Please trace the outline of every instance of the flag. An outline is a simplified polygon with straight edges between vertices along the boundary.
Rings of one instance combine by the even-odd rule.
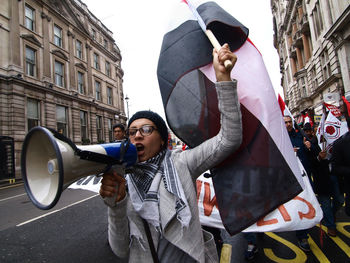
[[[324,128],[326,116],[325,112],[324,112],[321,118],[319,125],[317,129],[316,135],[321,149],[324,150],[326,149],[326,141],[324,137]]]
[[[301,130],[298,124],[299,122],[295,120],[295,119],[289,109],[280,95],[279,93],[278,95],[278,103],[281,110],[283,116],[290,116],[292,120],[294,129],[299,130]],[[305,138],[305,135],[302,131],[302,133]]]
[[[304,120],[303,124],[304,123],[305,124],[306,123],[310,123],[311,126],[313,126],[313,122],[311,118],[309,116],[307,112],[306,114],[302,115]]]
[[[329,104],[324,102],[324,104],[328,110],[332,112],[332,116],[333,115],[336,117],[340,117],[342,114],[338,107],[334,105]]]
[[[349,118],[350,116],[350,102],[344,97],[346,96],[342,96],[343,101],[346,107],[346,111],[348,115]]]
[[[294,123],[294,119],[292,114],[286,105],[280,94],[278,94],[278,102],[283,116],[290,116],[292,119]]]
[[[342,124],[343,123],[334,116],[332,111],[330,110],[327,117],[325,121],[323,134],[327,142],[327,144],[332,144],[344,134],[341,128]]]
[[[299,115],[296,120],[296,122],[298,125],[302,125],[304,123],[304,119],[303,115]]]
[[[337,118],[333,115],[333,113],[330,109],[326,118],[326,113],[323,113],[321,120],[316,133],[317,138],[321,149],[327,151],[327,158],[330,158],[332,150],[333,144],[339,138],[348,131],[346,122],[342,122]]]
[[[274,91],[260,53],[248,37],[248,29],[214,2],[201,2],[195,1],[194,5],[208,28],[214,33],[221,45],[227,43],[239,58],[232,72],[232,78],[238,79],[238,94],[241,105],[243,132],[243,142],[239,149],[222,163],[212,170],[214,187],[221,218],[227,231],[232,235],[255,223],[259,219],[294,197],[302,191],[303,184],[300,172],[283,119],[281,115]],[[212,46],[201,29],[185,2],[181,1],[178,5],[173,14],[175,22],[170,23],[169,31],[164,36],[157,69],[158,81],[168,124],[173,132],[190,147],[194,147],[217,134],[220,129],[220,117],[215,87],[215,75],[212,65]]]

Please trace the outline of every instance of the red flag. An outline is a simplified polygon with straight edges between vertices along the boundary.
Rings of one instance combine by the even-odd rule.
[[[283,116],[290,116],[293,120],[293,116],[286,105],[280,94],[278,94],[278,102]]]
[[[346,106],[347,111],[349,118],[350,116],[350,102],[344,97],[346,96],[342,96],[342,98]]]
[[[312,119],[308,114],[307,112],[306,114],[302,115],[304,121],[304,125],[306,123],[310,123],[311,126],[313,126],[313,122]]]
[[[338,107],[334,106],[335,105],[328,104],[324,102],[324,104],[329,111],[332,112],[332,113],[335,117],[339,117],[343,114],[340,111]]]
[[[297,126],[298,122],[296,122],[292,114],[289,109],[280,95],[279,93],[278,95],[278,101],[280,108],[282,112],[283,117],[286,116],[290,116],[292,120],[293,124],[293,127],[298,130],[299,130],[299,127]]]
[[[260,53],[251,41],[247,38],[248,30],[239,22],[214,2],[206,2],[195,6],[207,27],[211,29],[221,44],[228,43],[231,50],[235,51],[238,60],[232,72],[232,77],[238,80],[238,94],[241,106],[243,129],[243,142],[239,150],[211,172],[221,218],[226,229],[230,234],[234,234],[253,224],[260,218],[294,197],[303,189],[299,185],[303,185],[300,172],[284,122],[279,111],[275,93]],[[215,75],[211,64],[212,60],[212,46],[190,11],[183,10],[183,5],[175,14],[184,14],[183,17],[177,17],[164,38],[159,59],[157,74],[165,111],[169,126],[177,136],[189,146],[194,147],[206,140],[216,135],[220,127],[220,119],[214,85]]]
[[[304,115],[300,115],[296,118],[296,122],[299,126],[299,124],[303,124],[304,122]]]

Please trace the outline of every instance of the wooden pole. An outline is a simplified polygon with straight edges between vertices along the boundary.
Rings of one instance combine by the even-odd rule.
[[[213,46],[217,51],[219,51],[221,47],[220,43],[219,43],[214,34],[213,34],[211,30],[207,29],[205,32],[205,33]],[[225,60],[227,61],[224,61],[225,68],[228,70],[231,70],[233,67],[233,65],[231,61],[229,60]]]

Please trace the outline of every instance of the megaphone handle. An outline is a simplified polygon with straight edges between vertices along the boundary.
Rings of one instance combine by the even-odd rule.
[[[107,197],[103,198],[104,203],[110,207],[115,207],[116,203],[116,201],[118,194],[118,186],[117,184],[115,194],[111,197]],[[110,168],[113,170],[120,176],[124,177],[125,175],[125,166],[123,165],[114,165]]]

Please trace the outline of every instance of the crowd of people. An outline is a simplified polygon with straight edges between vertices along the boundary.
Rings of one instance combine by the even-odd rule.
[[[316,129],[309,122],[304,124],[303,127],[296,129],[291,116],[284,116],[284,120],[295,154],[300,160],[306,172],[311,185],[321,207],[323,214],[322,224],[327,227],[327,234],[332,237],[337,237],[336,222],[336,213],[341,208],[344,203],[344,193],[345,195],[345,212],[350,217],[350,200],[349,196],[350,186],[350,131],[350,119],[346,112],[344,113],[349,131],[333,143],[330,155],[325,148],[321,149],[322,143],[320,144],[315,134]],[[253,259],[257,252],[257,233],[243,233],[248,244],[245,253],[245,258],[249,260]],[[308,239],[309,229],[296,230],[296,235],[299,247],[306,252],[311,251]]]
[[[130,118],[126,129],[121,123],[112,127],[116,143],[127,138],[137,147],[138,161],[133,170],[124,177],[120,176],[112,170],[104,174],[100,191],[102,198],[116,196],[114,204],[108,203],[108,233],[109,243],[114,253],[120,257],[128,257],[130,262],[217,262],[222,243],[219,231],[201,226],[198,213],[195,181],[197,177],[223,160],[240,146],[242,135],[241,116],[237,93],[237,82],[230,77],[231,70],[224,67],[223,62],[228,59],[235,65],[236,57],[225,44],[220,51],[213,51],[213,63],[217,80],[216,86],[221,116],[221,130],[215,137],[194,148],[181,151],[168,151],[167,146],[168,133],[166,123],[157,113],[150,111],[139,111]],[[336,213],[343,204],[345,192],[346,214],[350,216],[350,176],[350,133],[348,132],[334,143],[331,158],[327,154],[326,150],[321,148],[312,126],[308,122],[301,129],[295,129],[291,116],[283,116],[285,125],[296,156],[300,159],[323,211],[322,224],[327,227],[327,234],[333,237],[337,236],[336,225]],[[245,258],[251,261],[258,251],[257,233],[243,233],[247,243]],[[308,240],[309,228],[295,231],[299,247],[306,252],[310,251]],[[347,124],[350,129],[350,118],[346,116]],[[223,139],[227,144],[220,144]]]

